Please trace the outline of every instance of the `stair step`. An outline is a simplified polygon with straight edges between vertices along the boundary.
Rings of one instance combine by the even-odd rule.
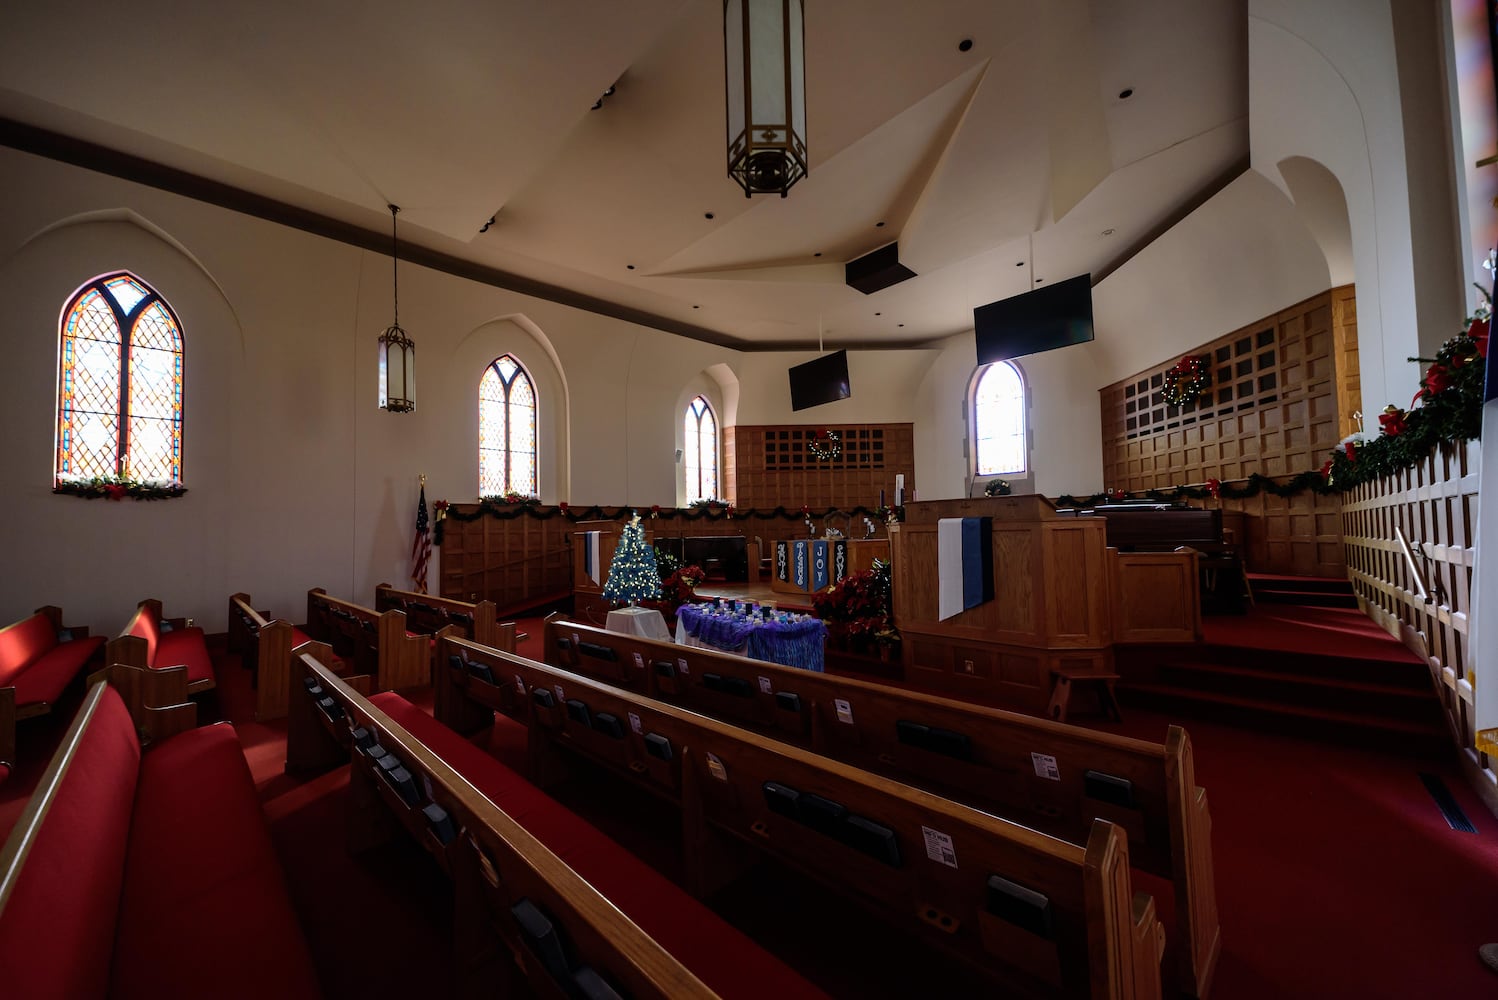
[[[1277,604],[1290,604],[1306,606],[1355,609],[1359,606],[1355,595],[1333,593],[1322,591],[1306,591],[1256,587],[1254,591],[1254,598],[1257,603]]]
[[[1446,734],[1436,721],[1370,716],[1327,708],[1317,708],[1205,690],[1184,689],[1167,684],[1121,682],[1118,689],[1120,696],[1142,695],[1150,698],[1201,703],[1260,714],[1291,718],[1306,722],[1328,723],[1353,728],[1419,738],[1433,737],[1444,739]]]
[[[1307,577],[1248,573],[1247,577],[1256,594],[1260,589],[1345,594],[1354,593],[1351,582],[1343,578]]]
[[[1161,673],[1174,675],[1226,677],[1268,682],[1292,687],[1301,687],[1338,692],[1354,692],[1415,701],[1435,698],[1428,685],[1420,686],[1340,678],[1242,666],[1229,666],[1216,663],[1181,662],[1161,665]]]
[[[1190,660],[1184,660],[1164,652],[1157,663],[1163,667],[1182,662],[1208,662],[1217,665],[1247,669],[1269,674],[1296,676],[1307,674],[1331,680],[1387,685],[1429,691],[1429,669],[1422,663],[1370,659],[1354,656],[1340,656],[1282,650],[1257,649],[1216,643],[1208,643],[1189,652]]]

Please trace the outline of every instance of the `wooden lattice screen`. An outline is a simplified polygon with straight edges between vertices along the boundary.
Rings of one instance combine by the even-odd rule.
[[[1474,756],[1473,683],[1498,683],[1498,664],[1486,665],[1492,676],[1473,678],[1484,666],[1475,664],[1467,641],[1476,539],[1481,443],[1475,441],[1439,449],[1413,469],[1357,487],[1343,495],[1343,529],[1349,577],[1367,614],[1427,657],[1456,735]],[[1404,534],[1429,595],[1420,598],[1412,569],[1401,548],[1397,532]]]
[[[1338,350],[1339,330],[1345,342],[1347,331],[1340,324],[1357,323],[1350,286],[1327,291],[1185,353],[1209,357],[1212,384],[1197,400],[1177,408],[1166,404],[1163,392],[1166,373],[1177,357],[1100,390],[1105,487],[1133,492],[1202,484],[1213,477],[1231,484],[1255,473],[1283,480],[1321,466],[1343,435],[1339,399],[1357,398],[1356,356]],[[1243,500],[1205,501],[1205,505],[1243,511],[1247,528],[1246,563],[1258,572],[1337,577],[1344,575],[1339,497],[1304,492],[1284,500],[1265,493]]]

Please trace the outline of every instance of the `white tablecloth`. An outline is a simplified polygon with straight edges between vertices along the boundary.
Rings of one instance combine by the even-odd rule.
[[[627,607],[608,612],[605,629],[619,633],[669,641],[672,637],[665,623],[661,611],[636,607]]]

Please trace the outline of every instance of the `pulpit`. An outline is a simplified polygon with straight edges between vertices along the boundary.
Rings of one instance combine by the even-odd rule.
[[[905,522],[891,527],[894,621],[901,633],[904,680],[921,688],[996,702],[1022,711],[1045,714],[1059,676],[1112,675],[1114,646],[1121,634],[1140,642],[1194,642],[1200,636],[1200,611],[1195,599],[1195,551],[1132,554],[1124,561],[1107,544],[1103,518],[1067,516],[1039,495],[915,502],[905,506]]]

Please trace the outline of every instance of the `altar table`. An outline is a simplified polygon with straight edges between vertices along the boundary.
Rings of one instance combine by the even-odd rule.
[[[820,672],[824,669],[824,653],[827,628],[821,620],[811,616],[768,612],[763,614],[702,604],[686,604],[678,608],[676,641],[681,644],[706,646],[788,666]]]

